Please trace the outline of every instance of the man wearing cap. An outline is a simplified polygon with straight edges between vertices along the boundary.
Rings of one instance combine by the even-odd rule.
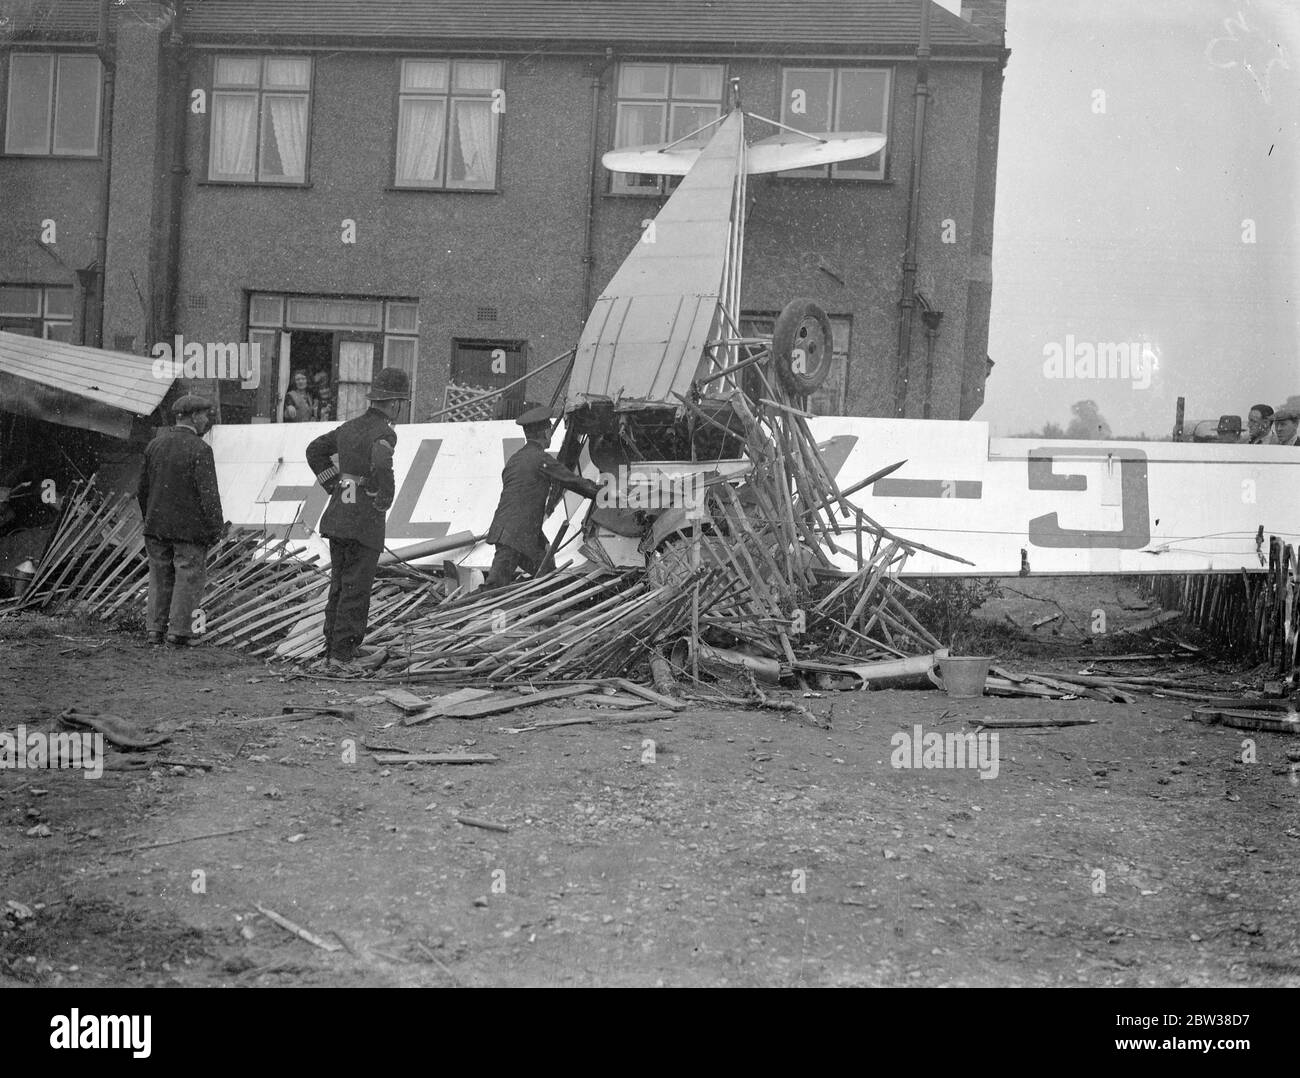
[[[1276,444],[1295,447],[1300,445],[1300,408],[1284,405],[1275,410],[1273,417],[1273,422]]]
[[[515,422],[523,427],[526,443],[509,458],[502,473],[502,495],[486,537],[487,542],[495,545],[494,559],[484,586],[490,589],[512,583],[519,566],[534,576],[553,568],[553,559],[548,557],[549,544],[541,528],[553,484],[592,498],[601,490],[600,484],[583,478],[563,465],[547,452],[552,431],[550,412],[546,407],[536,407],[521,414]]]
[[[147,625],[149,641],[155,645],[186,646],[194,632],[193,613],[201,604],[206,577],[207,549],[221,538],[224,527],[212,449],[201,437],[212,426],[211,402],[189,393],[174,401],[175,425],[158,433],[146,448],[137,491],[149,561]]]
[[[392,460],[397,437],[392,425],[399,416],[402,402],[411,399],[409,378],[401,368],[385,368],[376,375],[367,396],[371,407],[362,415],[313,440],[306,449],[306,458],[319,483],[330,493],[330,501],[320,520],[320,534],[329,539],[331,576],[324,623],[326,669],[338,673],[359,673],[352,661],[366,631],[373,579],[384,544],[386,514],[393,501],[395,485]]]

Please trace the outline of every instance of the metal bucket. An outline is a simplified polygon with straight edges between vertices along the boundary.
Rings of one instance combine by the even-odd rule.
[[[983,697],[985,684],[993,657],[963,656],[944,656],[936,659],[942,686],[949,697],[960,699]]]

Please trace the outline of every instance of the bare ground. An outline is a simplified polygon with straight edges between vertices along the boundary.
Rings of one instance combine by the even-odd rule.
[[[0,913],[0,985],[725,985],[1300,986],[1295,880],[1300,863],[1299,787],[1287,753],[1300,739],[1188,723],[1186,702],[1141,697],[1136,705],[1011,699],[952,700],[937,692],[838,693],[803,701],[834,724],[829,734],[779,712],[696,709],[656,722],[614,714],[598,723],[515,734],[501,728],[592,711],[559,707],[404,727],[392,705],[357,705],[376,685],[286,678],[283,671],[222,650],[161,651],[84,622],[22,615],[0,619],[0,643],[9,669],[0,692],[0,729],[52,730],[63,707],[101,708],[173,736],[157,758],[211,764],[210,769],[159,764],[144,772],[109,770],[97,781],[75,772],[0,770],[0,897],[33,911]],[[893,768],[891,737],[901,731],[963,732],[982,716],[1044,716],[1095,718],[1096,725],[1000,732],[997,778],[972,770]],[[1045,592],[998,600],[983,613],[1027,626],[1061,601],[1086,637],[1089,613],[1100,602],[1116,627],[1150,613],[1127,584],[1099,596],[1053,581]],[[492,765],[379,767],[365,745],[434,751],[458,748],[500,756]],[[324,702],[357,708],[356,721],[319,718],[239,728],[232,723],[295,704]],[[261,904],[341,947],[329,952],[292,935],[256,911]],[[123,849],[244,827],[246,832],[143,849]],[[458,824],[460,813],[501,823],[505,834]],[[1219,680],[1258,686],[1259,677],[1219,668]],[[1244,738],[1257,742],[1257,763],[1240,762]],[[1128,663],[1132,673],[1188,666]]]

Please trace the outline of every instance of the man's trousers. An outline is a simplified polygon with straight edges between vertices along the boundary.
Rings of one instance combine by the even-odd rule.
[[[351,661],[365,636],[372,588],[380,552],[354,540],[330,538],[331,578],[324,623],[325,646],[328,658],[341,662]]]
[[[201,606],[205,584],[207,547],[200,544],[147,536],[145,540],[149,561],[149,580],[147,614],[147,628],[149,632],[187,638],[194,634],[193,611]]]
[[[494,549],[494,556],[492,564],[484,583],[485,588],[494,588],[508,585],[514,581],[517,569],[521,568],[532,577],[555,569],[555,557],[547,555],[539,571],[536,558],[515,548],[505,544],[497,544]],[[542,549],[546,550],[549,544],[543,543]]]

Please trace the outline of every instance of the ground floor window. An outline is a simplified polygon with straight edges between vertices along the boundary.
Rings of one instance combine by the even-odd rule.
[[[74,300],[72,287],[31,285],[0,285],[0,330],[23,335],[67,342],[73,342],[72,322]]]
[[[827,378],[820,388],[807,399],[807,410],[818,415],[844,415],[846,406],[848,371],[852,326],[852,316],[829,314],[833,343],[832,366]],[[741,318],[741,331],[748,336],[772,336],[778,312],[743,312]]]
[[[262,385],[248,394],[243,421],[262,422],[344,421],[362,414],[368,406],[366,395],[375,374],[386,365],[406,370],[414,389],[418,363],[418,301],[402,299],[251,293],[248,308],[249,342],[259,344],[262,362]],[[223,420],[239,422],[241,416],[229,416],[223,399]]]

